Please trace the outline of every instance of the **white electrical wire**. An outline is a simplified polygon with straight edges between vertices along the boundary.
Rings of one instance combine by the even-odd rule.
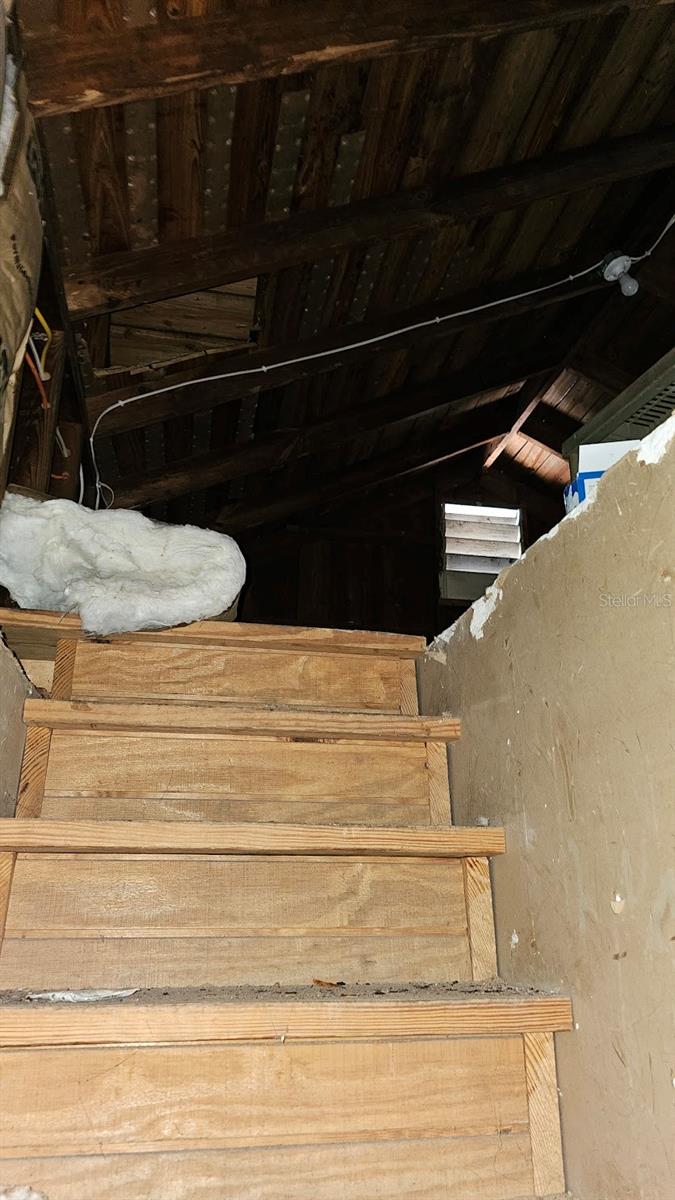
[[[675,225],[675,214],[673,214],[660,234],[653,244],[642,254],[637,256],[629,256],[632,264],[638,263],[649,257],[655,250],[671,228]]]
[[[55,438],[56,442],[62,455],[65,459],[69,458],[71,453],[64,440],[59,427],[56,427]]]
[[[264,374],[286,367],[342,354],[371,345],[378,344],[405,334],[467,316],[561,287],[587,275],[600,271],[606,261],[604,257],[583,270],[564,277],[554,282],[475,306],[397,328],[388,332],[338,347],[257,367],[222,373],[176,383],[115,402],[101,412],[94,424],[89,440],[92,462],[94,467],[96,496],[95,509],[99,509],[104,488],[111,493],[112,498],[108,507],[113,503],[114,495],[112,488],[101,480],[94,447],[94,442],[100,423],[111,411],[139,401],[200,384],[216,382],[258,374]],[[674,213],[656,240],[643,254],[629,257],[632,264],[639,262],[650,256],[675,222]]]
[[[32,336],[29,335],[28,342],[41,381],[44,382],[49,381],[50,375],[44,371],[41,363],[41,359],[35,343]]]

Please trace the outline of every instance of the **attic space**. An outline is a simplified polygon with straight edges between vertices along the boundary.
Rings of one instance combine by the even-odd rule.
[[[675,690],[675,0],[0,0],[0,1200],[664,1200],[673,1193],[672,821]]]
[[[45,233],[41,269],[37,215],[27,205],[6,284],[14,298],[3,335],[13,396],[5,396],[3,475],[11,490],[140,512],[162,522],[221,530],[238,540],[249,570],[237,613],[245,621],[436,634],[476,597],[445,577],[445,503],[518,508],[523,551],[560,520],[571,467],[564,447],[673,346],[675,232],[671,229],[648,255],[675,210],[675,36],[671,3],[491,3],[472,14],[457,4],[376,5],[220,0],[19,0],[7,26],[7,62],[23,71],[2,152],[7,181],[18,153],[27,152]],[[26,324],[46,377],[37,384]]]

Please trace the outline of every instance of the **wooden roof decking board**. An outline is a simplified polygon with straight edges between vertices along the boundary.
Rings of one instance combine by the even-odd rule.
[[[403,388],[365,406],[343,409],[339,415],[320,420],[285,436],[276,434],[266,440],[262,435],[245,446],[230,445],[204,455],[185,458],[157,470],[120,478],[115,484],[116,507],[129,507],[147,504],[155,498],[165,498],[233,479],[242,478],[272,469],[277,471],[292,460],[340,449],[342,454],[366,431],[379,431],[394,423],[416,421],[422,416],[432,416],[434,426],[439,416],[467,410],[471,395],[475,397],[492,382],[518,380],[522,373],[515,359],[512,363],[478,363],[474,370],[460,371],[426,385]],[[501,427],[509,417],[495,406],[491,411],[494,428]],[[503,387],[492,389],[495,400],[504,398],[512,384],[505,382]],[[556,346],[544,348],[540,362],[555,360]],[[575,432],[575,424],[571,419],[565,428],[565,437]],[[531,357],[528,361],[531,370],[536,365]]]
[[[538,160],[439,181],[424,190],[378,195],[333,209],[310,210],[273,222],[233,227],[229,233],[190,240],[166,237],[162,250],[155,246],[95,257],[64,275],[66,299],[72,319],[81,319],[105,311],[157,302],[202,287],[229,283],[307,263],[313,263],[361,244],[367,248],[376,238],[399,239],[428,232],[430,243],[425,263],[435,256],[436,245],[450,224],[458,226],[521,207],[666,169],[675,162],[675,138],[671,128],[611,140],[594,147],[567,151]],[[407,258],[414,258],[416,244],[409,241]],[[328,279],[335,264],[329,262],[322,267]],[[359,285],[360,271],[353,276],[352,289]],[[146,317],[138,313],[139,326]],[[132,326],[134,313],[125,322]],[[361,271],[368,261],[362,256]]]
[[[184,413],[200,411],[296,380],[332,371],[341,365],[373,359],[373,342],[402,349],[449,338],[457,332],[516,318],[534,309],[562,306],[569,300],[608,288],[600,276],[591,276],[563,285],[559,291],[545,291],[538,297],[509,300],[514,286],[518,293],[559,282],[559,272],[549,271],[520,276],[507,285],[461,293],[440,303],[427,303],[404,310],[401,314],[367,320],[348,331],[336,328],[288,346],[262,347],[234,356],[199,360],[199,369],[182,367],[152,384],[147,378],[92,395],[86,402],[91,425],[108,409],[100,430],[101,437],[142,427],[165,419],[178,408]],[[240,378],[210,382],[208,377],[220,371],[242,374]],[[174,382],[181,390],[144,398],[144,394],[155,390],[158,384],[169,390]],[[117,408],[118,401],[138,396],[138,402]],[[421,331],[406,328],[428,321],[428,327]],[[204,387],[185,388],[185,385],[205,379]],[[484,311],[475,315],[462,310],[483,307]]]

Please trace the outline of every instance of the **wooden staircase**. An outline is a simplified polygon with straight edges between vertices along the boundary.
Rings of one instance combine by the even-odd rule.
[[[508,990],[497,980],[489,859],[505,850],[502,830],[451,826],[445,745],[460,734],[456,719],[419,717],[413,669],[423,641],[389,635],[204,623],[181,629],[90,642],[73,625],[55,647],[48,614],[20,614],[38,644],[56,656],[51,697],[26,702],[27,736],[17,815],[0,823],[0,1197],[14,1187],[54,1200],[371,1200],[372,1196],[421,1200],[525,1200],[564,1192],[553,1035],[572,1026],[569,1000]]]

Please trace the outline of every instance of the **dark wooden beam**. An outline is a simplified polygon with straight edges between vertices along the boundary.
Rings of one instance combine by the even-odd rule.
[[[49,377],[43,385],[47,403],[45,403],[33,375],[26,364],[23,371],[21,392],[17,414],[9,473],[9,482],[18,487],[40,495],[46,495],[50,490],[52,465],[66,352],[64,334],[55,329],[45,363]]]
[[[393,454],[371,459],[322,478],[313,479],[304,488],[284,492],[283,476],[276,479],[263,498],[257,497],[252,505],[245,499],[236,505],[225,507],[215,522],[217,527],[234,534],[244,530],[285,520],[294,513],[326,506],[346,497],[403,477],[432,469],[481,447],[510,429],[517,411],[517,400],[509,398],[471,411],[457,418],[451,429],[442,434],[436,433],[431,441],[422,446],[406,447]]]
[[[566,364],[570,369],[614,395],[620,392],[632,382],[634,377],[620,366],[594,351],[589,347],[583,347],[574,351]]]
[[[214,237],[197,238],[100,256],[64,272],[64,287],[71,318],[80,319],[201,289],[234,282],[327,258],[347,248],[353,249],[379,239],[409,237],[450,223],[465,224],[553,196],[561,196],[661,170],[675,164],[675,128],[668,127],[556,154],[458,179],[452,176],[427,189],[362,200],[332,209],[300,212],[287,219],[239,228]]]
[[[242,444],[226,446],[221,450],[186,459],[144,474],[125,478],[115,484],[115,507],[138,507],[152,502],[165,500],[258,473],[282,468],[289,460],[327,451],[354,440],[360,434],[424,415],[475,395],[504,389],[522,379],[529,372],[553,368],[560,360],[564,352],[563,348],[550,346],[542,349],[537,360],[511,355],[510,359],[483,359],[467,368],[439,378],[418,388],[404,388],[376,400],[344,410],[339,415],[312,424],[300,430]]]
[[[58,426],[63,446],[57,441],[55,447],[49,491],[52,497],[73,500],[78,498],[80,487],[79,473],[82,462],[83,440],[83,429],[79,422],[60,420]],[[62,451],[64,446],[67,454]]]
[[[224,84],[238,84],[271,77],[303,73],[321,65],[358,61],[406,52],[432,50],[460,40],[552,27],[631,9],[650,8],[667,0],[508,0],[484,0],[480,5],[471,0],[383,0],[329,0],[310,6],[300,0],[269,8],[248,4],[246,0],[231,0],[225,13],[209,17],[183,18],[116,30],[113,37],[103,31],[26,33],[24,37],[31,108],[40,117]]]
[[[467,327],[505,320],[550,304],[562,304],[571,299],[609,287],[596,273],[519,300],[508,300],[509,296],[543,287],[565,278],[570,271],[563,268],[557,271],[520,276],[498,287],[480,288],[443,301],[429,303],[359,325],[331,329],[301,343],[200,358],[167,375],[158,375],[156,380],[90,396],[87,403],[90,427],[110,408],[99,427],[99,437],[147,426],[177,415],[208,410],[226,402],[369,359],[380,348],[401,348],[447,337]],[[236,377],[206,383],[208,377],[221,373]],[[163,389],[159,396],[145,396],[154,389]],[[424,329],[407,328],[429,321]],[[466,310],[488,305],[479,312]],[[355,349],[344,348],[355,342]]]
[[[511,436],[521,431],[525,434],[524,426],[539,404],[542,395],[551,380],[536,376],[526,381],[518,394],[517,403],[517,413],[514,421],[508,432],[491,446],[485,458],[484,465],[484,470],[488,470],[498,459],[508,443]]]

